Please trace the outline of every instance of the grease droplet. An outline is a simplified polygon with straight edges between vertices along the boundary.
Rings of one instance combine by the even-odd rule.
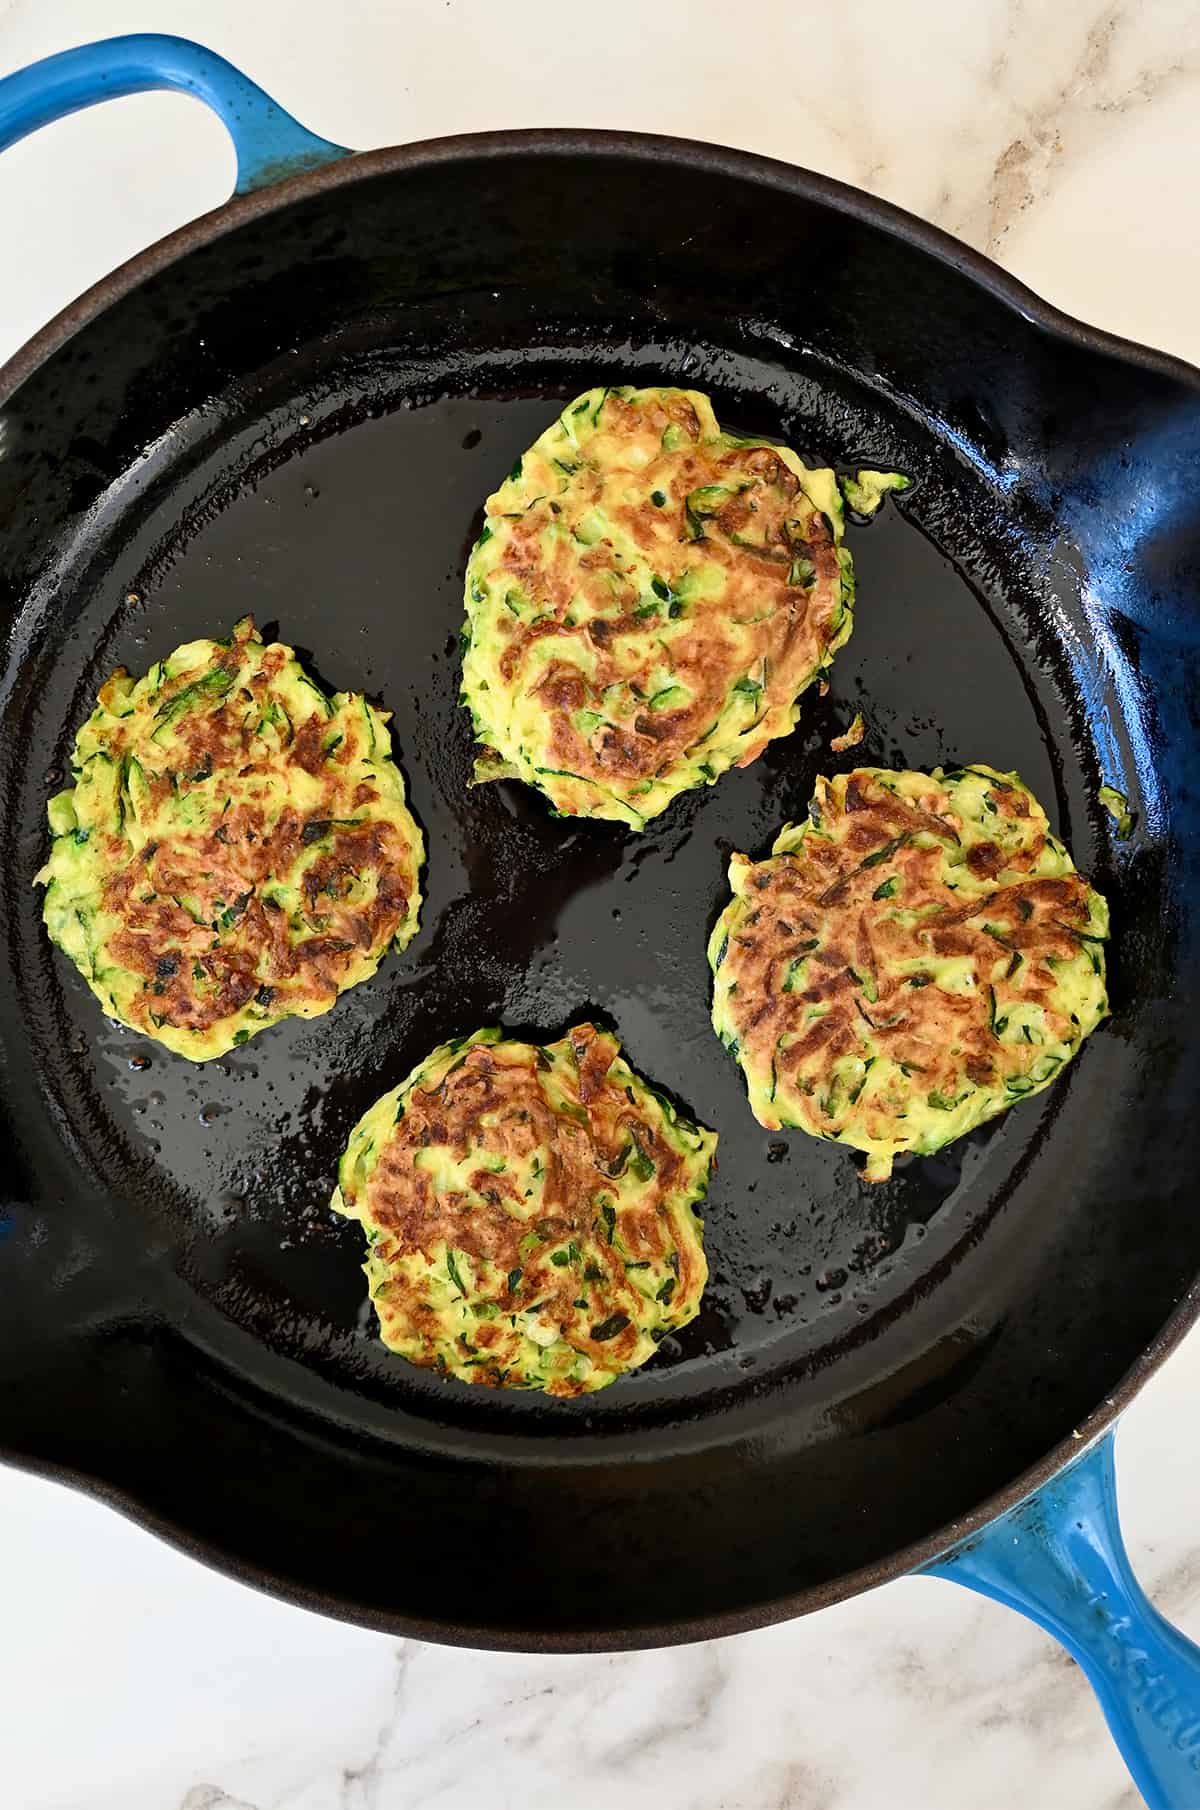
[[[763,1276],[759,1278],[754,1284],[742,1290],[743,1298],[747,1308],[754,1312],[761,1312],[766,1307],[771,1295],[773,1284],[771,1278]]]

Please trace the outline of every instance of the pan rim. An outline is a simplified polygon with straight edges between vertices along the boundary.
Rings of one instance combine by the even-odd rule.
[[[1200,366],[1087,324],[1050,304],[988,257],[910,212],[833,178],[754,153],[677,137],[593,129],[537,128],[446,136],[359,153],[226,202],[138,252],[58,312],[0,367],[0,409],[45,362],[95,319],[146,280],[240,227],[325,192],[383,176],[475,159],[529,156],[648,160],[779,189],[887,233],[963,276],[1043,332],[1091,353],[1170,379],[1200,399]],[[302,1608],[397,1636],[478,1649],[536,1652],[605,1652],[675,1645],[761,1628],[833,1605],[878,1585],[920,1570],[1029,1496],[1104,1433],[1200,1318],[1200,1282],[1196,1278],[1153,1339],[1093,1412],[1026,1470],[956,1520],[869,1564],[805,1590],[709,1615],[612,1630],[593,1628],[554,1632],[423,1621],[332,1596],[251,1562],[188,1531],[181,1522],[156,1515],[129,1491],[66,1463],[34,1461],[0,1444],[0,1460],[93,1496],[208,1567]]]
[[[665,135],[589,128],[548,127],[450,135],[360,152],[226,201],[155,242],[117,266],[53,316],[0,367],[0,407],[51,356],[86,325],[144,281],[229,232],[319,194],[380,176],[479,157],[587,155],[598,158],[644,158],[784,190],[890,234],[962,275],[1042,330],[1087,350],[1172,379],[1200,395],[1200,367],[1174,355],[1093,326],[1051,304],[985,254],[905,209],[839,180],[778,159],[709,142]]]
[[[396,1638],[470,1650],[540,1654],[595,1654],[662,1649],[756,1631],[826,1609],[885,1584],[920,1573],[1028,1499],[1111,1430],[1126,1408],[1191,1330],[1200,1312],[1200,1280],[1194,1282],[1155,1338],[1135,1360],[1108,1396],[1072,1431],[1014,1479],[951,1522],[879,1559],[805,1590],[708,1615],[675,1618],[612,1630],[599,1627],[555,1631],[430,1620],[377,1609],[303,1584],[296,1576],[242,1559],[227,1548],[192,1533],[181,1521],[154,1513],[131,1492],[69,1464],[31,1460],[0,1445],[0,1463],[72,1489],[107,1506],[189,1558],[226,1577],[301,1609]]]

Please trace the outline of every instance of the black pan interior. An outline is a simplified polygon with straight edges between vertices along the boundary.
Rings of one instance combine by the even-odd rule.
[[[7,646],[3,701],[3,1085],[10,1157],[0,1241],[0,1442],[17,1460],[81,1476],[219,1562],[318,1605],[388,1625],[499,1644],[627,1642],[740,1625],[835,1595],[847,1576],[954,1521],[1043,1455],[1110,1392],[1182,1298],[1200,1262],[1196,1214],[1196,717],[1200,400],[1181,380],[1048,331],[948,266],[767,166],[653,147],[522,142],[409,157],[212,237],[102,310],[20,383],[0,411],[0,589]],[[536,796],[512,784],[469,792],[470,725],[456,704],[462,566],[484,498],[562,400],[595,381],[683,381],[708,390],[727,425],[782,437],[813,461],[898,467],[914,488],[851,538],[860,581],[856,633],[795,733],[750,768],[677,803],[643,835],[552,820]],[[1113,907],[1112,1018],[1056,1088],[938,1157],[904,1163],[887,1187],[866,1187],[848,1152],[757,1128],[709,1021],[705,944],[733,848],[761,854],[782,822],[804,813],[815,775],[863,760],[908,766],[981,761],[1019,769]],[[41,933],[32,876],[43,856],[43,809],[100,680],[247,614],[297,647],[329,686],[363,687],[387,707],[430,853],[421,935],[324,1019],[274,1029],[224,1061],[197,1068],[110,1024]],[[615,1027],[632,1062],[722,1134],[706,1225],[712,1280],[704,1313],[645,1370],[596,1397],[565,1404],[444,1384],[385,1355],[365,1313],[359,1233],[327,1212],[336,1158],[356,1117],[439,1040],[491,1023],[551,1036],[585,1015]],[[1096,798],[1105,777],[1129,792],[1138,828],[1121,844]],[[862,708],[864,746],[838,758],[828,742]]]

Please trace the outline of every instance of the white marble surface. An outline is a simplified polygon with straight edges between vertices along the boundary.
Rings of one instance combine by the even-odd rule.
[[[941,1583],[905,1581],[801,1623],[688,1650],[608,1658],[534,1659],[452,1653],[343,1628],[276,1604],[204,1571],[94,1504],[13,1472],[0,1472],[0,1802],[20,1810],[462,1810],[483,1802],[509,1810],[877,1810],[1128,1810],[1136,1801],[1078,1673],[1043,1637],[1017,1618]],[[867,186],[967,237],[1068,311],[1200,361],[1200,247],[1193,175],[1200,161],[1200,14],[1193,0],[949,0],[900,8],[893,0],[848,0],[824,10],[793,0],[613,0],[563,19],[561,0],[522,0],[517,28],[480,0],[0,0],[0,73],[65,45],[122,30],[174,30],[203,39],[247,68],[316,131],[360,147],[485,126],[573,123],[665,130],[766,151]],[[233,162],[218,125],[185,99],[141,97],[59,125],[1,159],[0,357],[89,282],[148,241],[225,197]],[[1200,1637],[1200,1442],[1192,1409],[1200,1382],[1200,1339],[1194,1336],[1129,1412],[1120,1437],[1126,1529],[1142,1576],[1164,1609]]]

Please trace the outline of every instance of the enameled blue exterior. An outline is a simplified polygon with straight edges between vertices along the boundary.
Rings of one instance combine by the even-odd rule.
[[[1200,1805],[1200,1649],[1167,1624],[1145,1597],[1131,1573],[1118,1526],[1111,1432],[1040,1489],[976,1536],[923,1569],[1018,1609],[1063,1642],[1091,1681],[1122,1753],[1151,1810],[1183,1810]],[[0,150],[69,112],[124,95],[162,88],[192,94],[215,110],[233,138],[238,166],[236,193],[244,195],[295,173],[332,163],[349,154],[345,148],[310,133],[223,58],[195,43],[155,33],[116,38],[62,52],[0,81]]]

